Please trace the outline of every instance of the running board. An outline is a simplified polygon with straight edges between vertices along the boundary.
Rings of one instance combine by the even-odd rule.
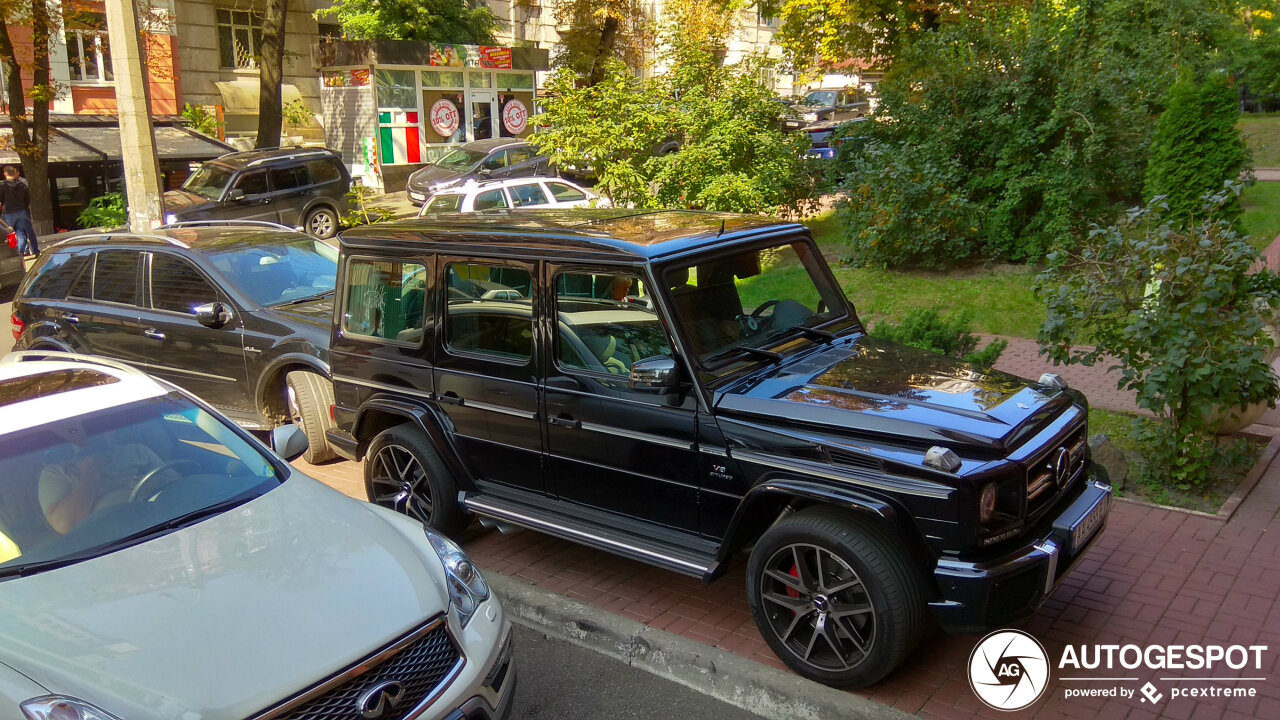
[[[463,491],[460,495],[460,501],[467,511],[494,521],[530,529],[659,567],[695,577],[705,582],[715,576],[718,567],[712,543],[700,538],[693,538],[696,543],[705,547],[704,552],[632,533],[620,528],[618,518],[584,508],[582,514],[570,514],[523,502],[517,499],[494,494]],[[588,518],[583,515],[595,515],[600,517]]]

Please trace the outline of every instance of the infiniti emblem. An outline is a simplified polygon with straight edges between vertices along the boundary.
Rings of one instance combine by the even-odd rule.
[[[360,695],[357,701],[357,706],[361,717],[371,720],[376,720],[387,715],[405,699],[406,689],[400,681],[385,681],[375,685]]]
[[[1059,487],[1064,487],[1070,477],[1071,461],[1070,454],[1066,447],[1061,447],[1058,451],[1054,466],[1055,479]]]

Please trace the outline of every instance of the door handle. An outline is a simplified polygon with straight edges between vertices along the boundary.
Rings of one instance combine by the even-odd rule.
[[[66,322],[73,325],[78,324],[79,320],[78,316],[69,313],[63,315],[62,319]]]
[[[548,422],[552,425],[574,429],[581,429],[581,421],[575,419],[569,416],[562,415],[549,418]]]
[[[460,406],[464,405],[464,399],[453,392],[448,392],[437,397],[439,401],[445,404]]]
[[[153,328],[148,328],[143,331],[143,335],[148,338],[159,341],[165,340],[165,334]]]

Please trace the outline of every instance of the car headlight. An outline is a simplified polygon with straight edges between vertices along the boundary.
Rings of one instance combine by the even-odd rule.
[[[819,119],[819,115],[815,112],[809,112],[802,115],[802,119],[807,122],[815,122]]]
[[[58,695],[46,695],[28,699],[20,705],[23,715],[30,720],[120,720],[115,716],[86,702],[70,697]]]
[[[457,611],[462,627],[467,625],[481,603],[489,597],[490,591],[482,577],[468,557],[455,543],[430,531],[426,531],[429,542],[441,560],[445,573],[450,596],[450,604]]]
[[[178,220],[176,214],[170,213],[164,216],[164,224],[173,224],[179,221]]]

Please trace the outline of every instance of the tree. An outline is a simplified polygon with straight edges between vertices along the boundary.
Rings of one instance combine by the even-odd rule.
[[[38,235],[53,232],[53,216],[48,174],[49,104],[56,96],[57,90],[50,77],[50,51],[52,38],[59,27],[59,17],[46,0],[32,0],[28,3],[20,0],[0,0],[0,59],[8,85],[7,100],[15,150],[21,160],[29,188],[33,224]],[[32,58],[27,66],[31,72],[32,84],[29,90],[24,90],[22,76],[23,65],[16,54],[9,30],[9,24],[27,25],[31,28]],[[31,116],[27,116],[26,101],[28,95],[32,101]]]
[[[493,42],[497,21],[489,7],[479,0],[334,0],[333,6],[316,11],[315,17],[336,19],[347,37],[358,40],[379,39],[399,39],[441,43],[489,44]]]
[[[553,11],[557,26],[567,29],[560,31],[560,46],[555,59],[556,67],[568,67],[591,85],[601,82],[607,74],[607,62],[614,58],[632,69],[643,67],[645,60],[645,52],[653,38],[652,19],[648,17],[642,0],[556,0]]]
[[[286,18],[288,11],[288,0],[267,0],[259,46],[260,56],[258,60],[260,76],[259,119],[256,141],[256,148],[280,146],[282,126],[282,106],[283,62]]]

